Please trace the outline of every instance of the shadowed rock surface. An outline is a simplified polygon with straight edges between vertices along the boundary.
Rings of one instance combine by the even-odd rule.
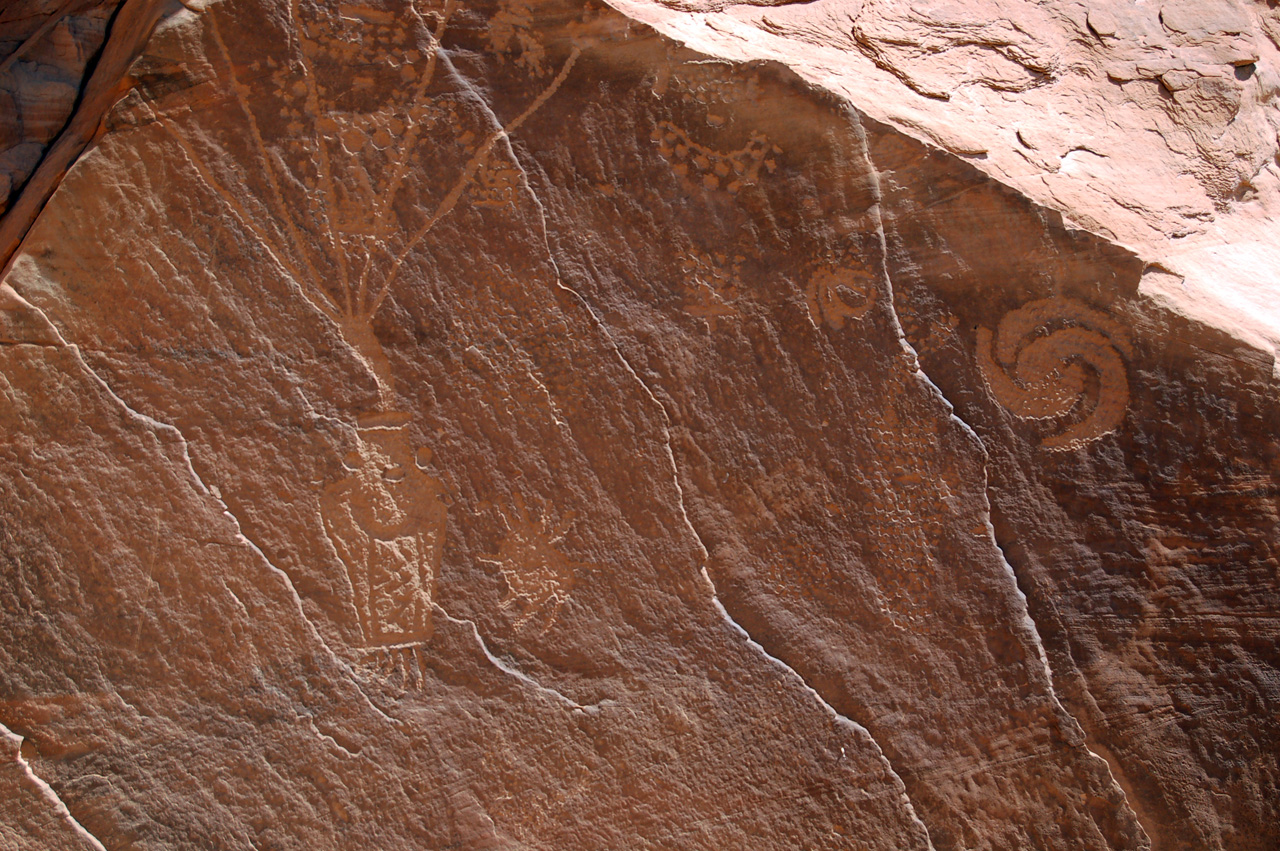
[[[597,2],[327,4],[229,0],[167,13],[126,77],[102,83],[118,100],[90,152],[18,197],[34,214],[0,291],[0,733],[5,734],[3,827],[20,847],[461,848],[1273,849],[1280,841],[1280,563],[1277,559],[1280,410],[1272,352],[1143,289],[1162,269],[1117,241],[1066,226],[1062,214],[775,63],[709,58]],[[162,11],[138,2],[121,57]],[[911,89],[946,87],[941,70],[911,61]]]

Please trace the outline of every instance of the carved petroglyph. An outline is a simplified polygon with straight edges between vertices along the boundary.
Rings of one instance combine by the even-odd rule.
[[[501,208],[518,202],[525,178],[506,141],[560,89],[581,54],[577,46],[545,71],[546,80],[518,114],[503,125],[451,65],[444,43],[460,7],[456,0],[405,0],[397,10],[350,4],[337,6],[292,0],[281,5],[291,31],[274,54],[263,56],[224,35],[216,8],[200,18],[214,99],[165,109],[138,102],[136,118],[161,128],[206,189],[285,285],[328,321],[373,379],[378,395],[372,413],[358,418],[358,447],[346,460],[348,474],[320,495],[323,529],[348,578],[367,666],[412,685],[421,674],[420,645],[432,636],[432,612],[447,522],[441,482],[424,471],[430,451],[412,452],[391,362],[373,323],[400,276],[426,255],[420,250],[435,228],[467,200],[478,207]],[[542,77],[550,55],[531,35],[532,15],[518,0],[498,13],[489,30],[493,48],[534,77]],[[535,576],[525,581],[513,574],[519,597],[558,608],[563,579],[546,593]]]
[[[415,644],[395,647],[378,648],[366,651],[363,661],[367,669],[387,684],[405,689],[418,689],[425,683],[427,666],[422,646]]]
[[[730,256],[720,253],[710,254],[698,251],[691,251],[682,258],[681,267],[687,278],[684,287],[687,299],[683,307],[687,313],[706,321],[710,332],[715,332],[718,320],[740,316],[733,304],[742,289],[737,270],[745,258],[740,255]]]
[[[344,460],[349,475],[326,488],[321,497],[321,512],[325,533],[345,567],[352,589],[353,602],[366,651],[392,656],[390,651],[425,641],[432,636],[432,606],[446,530],[446,510],[442,483],[425,471],[432,455],[426,447],[414,451],[404,426],[407,417],[383,414],[365,418],[358,431],[358,447]]]
[[[754,132],[745,146],[732,151],[722,152],[695,142],[686,131],[670,121],[661,121],[653,131],[651,137],[657,144],[660,155],[669,162],[673,170],[689,188],[699,187],[709,190],[723,189],[733,194],[758,182],[762,168],[771,174],[777,167],[776,155],[781,154],[783,149],[770,143],[764,133]]]
[[[499,568],[509,591],[499,605],[512,619],[513,626],[517,631],[536,621],[543,621],[542,634],[553,626],[575,583],[575,564],[557,549],[573,519],[571,515],[552,527],[546,515],[536,521],[530,517],[522,498],[517,495],[515,515],[499,509],[507,531],[496,553],[478,559]]]
[[[492,207],[502,207],[514,204],[521,187],[523,173],[514,162],[493,157],[478,170],[472,190],[472,203],[479,206]]]
[[[871,273],[863,269],[844,266],[818,268],[811,277],[806,288],[806,300],[811,318],[815,326],[824,323],[836,330],[842,330],[847,319],[861,320],[874,305],[876,296],[875,281]]]
[[[489,23],[489,47],[494,54],[505,59],[511,59],[518,66],[537,77],[545,73],[546,49],[534,34],[535,20],[531,6],[522,0],[511,0],[500,7]]]
[[[995,398],[1015,415],[1023,419],[1048,420],[1064,418],[1081,408],[1086,413],[1061,431],[1042,440],[1043,447],[1071,449],[1115,430],[1123,421],[1130,397],[1124,356],[1132,357],[1131,345],[1124,328],[1104,314],[1077,301],[1059,297],[1032,301],[1008,314],[1000,321],[996,335],[981,326],[977,332],[977,362]]]
[[[471,192],[473,202],[494,207],[512,203],[521,184],[519,168],[509,161],[494,162],[495,149],[546,103],[565,81],[581,52],[575,46],[556,75],[521,113],[504,126],[495,126],[488,110],[477,108],[466,92],[441,92],[437,71],[445,59],[442,45],[458,5],[452,0],[433,10],[409,1],[402,14],[345,6],[336,13],[294,0],[289,6],[296,41],[286,59],[240,60],[221,34],[216,13],[204,17],[213,75],[226,80],[239,114],[234,118],[200,109],[162,118],[141,108],[173,138],[204,184],[213,191],[272,263],[315,310],[328,317],[377,382],[380,409],[392,410],[396,393],[389,361],[371,325],[409,259],[438,224]],[[539,74],[545,53],[525,31],[517,6],[495,21],[491,37],[505,51],[518,48],[519,61]],[[424,157],[425,139],[451,139],[466,161],[450,180],[434,188],[437,200],[428,205],[430,189],[419,185],[422,176],[438,173]],[[355,107],[361,92],[381,90],[370,75],[397,68],[402,81],[392,102]],[[332,68],[375,69],[340,75],[335,83]],[[245,143],[252,149],[248,157],[235,152]]]

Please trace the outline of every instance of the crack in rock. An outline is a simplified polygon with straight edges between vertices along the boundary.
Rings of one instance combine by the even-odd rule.
[[[141,423],[150,430],[170,435],[180,450],[182,462],[197,494],[216,501],[223,515],[232,523],[236,539],[251,550],[271,572],[280,579],[299,616],[311,633],[311,638],[316,641],[335,666],[350,673],[350,668],[328,644],[305,612],[301,598],[288,574],[273,563],[262,549],[244,533],[243,526],[227,504],[206,485],[193,466],[188,440],[176,426],[163,422],[134,409],[87,363],[76,344],[66,342],[65,338],[43,310],[26,301],[25,305],[56,331],[63,347],[69,351],[87,376],[101,388],[103,392],[131,418]],[[369,698],[353,675],[349,679],[370,709],[395,726],[398,722],[384,712]]]
[[[839,725],[848,729],[871,744],[877,756],[892,777],[902,801],[912,820],[924,834],[928,849],[934,849],[927,827],[919,817],[907,792],[906,786],[881,747],[867,728],[837,711],[801,674],[781,659],[773,655],[731,616],[720,600],[714,583],[705,566],[701,570],[701,575],[709,590],[712,604],[729,628],[747,642],[750,647],[772,665],[778,667],[797,682]]]
[[[469,627],[478,646],[487,659],[496,669],[538,692],[551,696],[555,701],[567,706],[576,711],[594,711],[597,705],[584,705],[578,703],[554,688],[546,686],[522,671],[505,663],[490,650],[474,621],[470,619],[455,617],[438,604],[433,604],[435,610],[452,623]]]
[[[1089,746],[1086,733],[1078,721],[1066,708],[1056,693],[1054,677],[1038,626],[1031,614],[1028,599],[1021,587],[1017,573],[997,540],[994,526],[991,521],[990,480],[988,473],[990,458],[984,442],[976,430],[957,413],[956,407],[946,396],[939,385],[925,372],[917,353],[907,338],[899,317],[893,296],[892,281],[886,270],[885,284],[889,289],[888,303],[894,331],[904,352],[915,368],[913,373],[944,406],[950,419],[972,440],[981,458],[983,504],[981,508],[981,516],[991,547],[998,556],[1022,622],[1022,631],[1034,650],[1044,674],[1044,685],[1052,704],[1079,737],[1079,742],[1091,759],[1097,760],[1105,767],[1107,778],[1149,843],[1151,838],[1130,801],[1126,791],[1113,774],[1111,764]],[[878,200],[881,196],[880,174],[869,154],[864,130],[860,120],[855,124],[862,141],[861,148]],[[873,211],[882,250],[887,254],[887,242],[878,202]]]
[[[14,758],[26,777],[39,791],[44,798],[55,810],[61,819],[70,827],[72,831],[95,851],[106,851],[105,846],[72,815],[66,805],[51,786],[36,774],[29,762],[22,756],[21,747],[24,739],[0,723],[0,737],[11,742],[14,748]]]

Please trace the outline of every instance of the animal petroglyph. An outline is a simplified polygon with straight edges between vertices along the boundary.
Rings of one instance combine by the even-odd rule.
[[[565,81],[581,52],[573,48],[553,79],[506,126],[497,126],[490,112],[471,103],[466,91],[441,92],[438,70],[449,62],[442,45],[459,4],[452,0],[430,10],[416,0],[405,5],[403,14],[344,15],[296,0],[288,4],[295,40],[278,60],[240,58],[223,37],[216,12],[204,17],[212,74],[226,81],[239,115],[189,110],[170,117],[143,110],[168,133],[206,186],[215,193],[269,261],[315,310],[327,317],[376,380],[383,411],[395,408],[392,369],[371,324],[414,252],[469,193],[483,206],[512,203],[522,175],[510,161],[492,163],[496,148],[546,103]],[[354,107],[354,93],[375,88],[371,77],[333,79],[332,70],[358,61],[370,68],[397,68],[401,81],[391,102]],[[540,67],[543,55],[522,33],[519,14],[509,11],[493,35],[501,43],[517,42],[522,60]],[[442,172],[426,158],[447,138],[464,164],[440,186],[422,186],[421,181]],[[249,156],[236,152],[247,143]]]
[[[479,559],[498,567],[509,590],[499,606],[513,618],[513,626],[518,630],[539,619],[545,624],[540,632],[545,632],[553,626],[575,583],[575,564],[556,548],[572,523],[572,515],[552,527],[545,516],[538,522],[530,517],[522,498],[517,496],[515,516],[500,510],[507,531],[496,553]]]
[[[1128,336],[1122,326],[1102,313],[1079,302],[1061,297],[1035,300],[1007,314],[1000,322],[996,335],[983,326],[977,330],[977,358],[981,370],[995,398],[1015,415],[1023,419],[1046,420],[1065,418],[1079,407],[1087,410],[1083,417],[1041,441],[1048,448],[1072,448],[1105,435],[1122,424],[1130,398],[1124,356],[1133,356]]]
[[[874,305],[876,296],[875,283],[871,274],[865,270],[842,267],[819,268],[811,277],[806,289],[806,299],[811,319],[816,326],[824,323],[837,330],[843,329],[847,319],[861,320]]]
[[[653,130],[652,138],[658,145],[659,152],[671,165],[673,171],[690,187],[699,185],[708,190],[724,189],[733,194],[758,182],[762,167],[771,174],[777,167],[776,155],[783,153],[780,147],[771,144],[763,133],[753,133],[745,146],[729,152],[721,152],[693,141],[687,132],[670,121],[662,121]]]
[[[408,417],[383,414],[366,417],[358,431],[358,448],[344,461],[349,475],[327,487],[321,497],[321,514],[326,534],[346,569],[365,649],[371,653],[406,647],[426,640],[432,636],[432,606],[446,529],[447,510],[442,500],[443,484],[425,471],[432,453],[423,447],[414,452],[403,422]]]

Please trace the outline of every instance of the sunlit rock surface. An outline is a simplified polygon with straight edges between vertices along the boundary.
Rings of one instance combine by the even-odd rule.
[[[1198,280],[1157,249],[1181,238],[1235,252],[1230,221],[1270,234],[1265,185],[1276,169],[1269,9],[1203,5],[1125,9],[811,4],[793,7],[420,2],[369,5],[237,0],[183,9],[127,0],[97,36],[123,70],[84,104],[118,100],[70,171],[33,162],[0,229],[18,234],[0,296],[0,840],[19,848],[459,848],[1274,849],[1280,842],[1280,564],[1277,560],[1280,404],[1265,314],[1195,311]],[[83,94],[102,61],[65,72]],[[1156,199],[1125,205],[1130,184]]]

